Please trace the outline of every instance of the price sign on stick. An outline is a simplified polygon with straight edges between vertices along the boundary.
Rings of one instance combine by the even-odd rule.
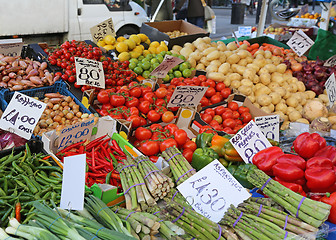
[[[153,70],[150,74],[151,76],[155,76],[158,78],[164,78],[172,68],[183,62],[183,60],[177,57],[174,57],[170,55],[166,54],[163,60],[160,65]]]
[[[238,34],[241,36],[251,36],[252,31],[252,27],[250,26],[239,26],[238,29]]]
[[[287,44],[294,52],[298,54],[298,56],[302,56],[314,43],[314,41],[309,38],[302,30],[297,30],[289,40],[287,43]]]
[[[113,23],[112,18],[110,18],[106,20],[91,28],[90,29],[91,35],[94,42],[96,43],[100,40],[102,40],[105,36],[109,35],[116,36]]]
[[[280,128],[279,119],[279,115],[271,115],[267,116],[255,117],[255,122],[262,132],[266,137],[266,138],[271,139],[277,141],[279,141],[279,126]]]
[[[22,48],[24,43],[22,42],[22,38],[18,39],[10,39],[0,40],[0,54],[2,54],[8,56],[13,56],[13,57],[22,55],[21,54]]]
[[[336,55],[333,56],[326,60],[326,63],[325,61],[324,66],[330,67],[328,66],[332,67],[336,65]]]
[[[172,96],[167,106],[170,107],[190,107],[197,106],[204,95],[208,88],[209,87],[191,86],[177,86],[174,91]]]
[[[0,128],[4,130],[12,132],[28,140],[30,139],[34,129],[40,118],[43,112],[46,107],[46,104],[40,101],[28,96],[18,92],[15,92],[12,98],[2,116],[0,120]]]
[[[86,159],[86,154],[77,155],[64,158],[63,172],[62,187],[60,204],[60,208],[64,209],[73,210],[83,210],[84,203],[85,181]]]
[[[264,135],[260,130],[254,121],[250,121],[246,126],[229,140],[234,147],[242,158],[246,163],[252,163],[252,159],[255,154],[264,149],[272,146],[265,136]]]
[[[73,143],[79,142],[90,138],[91,137],[92,129],[94,125],[94,118],[93,118],[77,123],[73,125],[63,128],[59,137],[58,144],[58,151],[59,151],[72,144]]]
[[[245,189],[226,169],[218,160],[215,160],[199,171],[177,187],[179,191],[186,199],[195,211],[215,222],[219,222],[220,221],[231,204],[236,206],[251,196]]]
[[[87,85],[95,87],[103,88],[104,90],[105,86],[105,80],[104,73],[102,65],[102,63],[94,60],[82,58],[75,57],[76,76],[78,85]]]
[[[325,89],[326,89],[329,100],[329,105],[331,108],[336,100],[336,82],[334,73],[332,74],[331,74],[327,81],[325,83]]]

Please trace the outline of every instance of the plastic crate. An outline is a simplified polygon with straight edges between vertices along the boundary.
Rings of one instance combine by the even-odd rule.
[[[244,37],[238,38],[239,41],[241,41],[245,40],[251,43],[251,44],[258,43],[261,45],[263,43],[267,43],[272,44],[276,46],[286,48],[284,49],[288,49],[291,48],[287,45],[271,38],[266,36],[263,36],[254,38]],[[236,40],[233,38],[230,39],[222,40],[217,40],[223,42],[226,44],[227,44]],[[217,42],[216,40],[215,42]]]

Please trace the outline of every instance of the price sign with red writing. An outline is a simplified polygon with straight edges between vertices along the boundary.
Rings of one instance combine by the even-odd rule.
[[[104,74],[103,67],[101,62],[90,59],[75,57],[76,76],[78,85],[87,85],[100,88],[105,88],[105,79]]]
[[[158,78],[164,78],[172,68],[183,62],[183,60],[177,57],[174,57],[170,55],[166,54],[163,60],[160,65],[153,70],[150,74],[152,76],[154,76]]]
[[[94,42],[96,43],[101,40],[106,36],[109,35],[116,36],[113,23],[112,18],[110,18],[106,20],[91,28],[90,29],[91,34]]]
[[[298,56],[302,56],[314,43],[314,41],[309,38],[302,30],[297,30],[289,40],[287,43],[287,44],[294,52],[298,54]]]

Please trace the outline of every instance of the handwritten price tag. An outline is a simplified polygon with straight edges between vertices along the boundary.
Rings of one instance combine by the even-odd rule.
[[[260,130],[254,121],[250,121],[246,126],[229,140],[234,147],[242,158],[246,163],[252,163],[252,159],[255,154],[262,150],[272,146],[270,143],[264,135]]]
[[[106,20],[91,28],[90,29],[91,35],[94,42],[96,43],[100,40],[102,40],[105,36],[109,35],[116,36],[113,23],[112,18],[110,18]]]
[[[226,169],[218,160],[215,160],[199,171],[177,187],[180,192],[186,199],[195,211],[215,222],[219,222],[220,221],[231,204],[236,206],[251,196],[244,188]]]
[[[7,56],[11,56],[13,57],[22,55],[21,54],[22,48],[24,43],[22,42],[22,38],[18,39],[10,39],[0,40],[0,54],[2,54]]]
[[[324,66],[330,67],[328,66],[332,67],[336,65],[336,55],[333,56],[326,60],[326,63],[325,61]]]
[[[255,122],[256,124],[265,136],[266,138],[271,139],[277,141],[279,141],[279,129],[280,125],[279,120],[279,115],[269,115],[271,116],[267,116],[255,117]]]
[[[302,56],[314,43],[302,30],[297,30],[289,40],[287,43],[287,44],[294,52],[298,54],[298,56]]]
[[[167,106],[170,107],[190,107],[197,106],[204,95],[208,88],[209,87],[191,86],[177,86],[174,91],[172,96]]]
[[[87,85],[95,87],[103,88],[104,90],[105,86],[105,80],[103,68],[102,63],[94,60],[82,58],[75,57],[76,76],[78,85]]]
[[[173,57],[173,56],[166,54],[163,60],[160,65],[153,70],[150,74],[150,75],[155,76],[158,78],[164,78],[172,68],[183,62],[183,60],[177,57]]]
[[[328,79],[325,83],[325,86],[329,100],[329,105],[331,108],[336,100],[336,84],[334,72]]]
[[[88,139],[91,137],[92,129],[94,125],[94,118],[92,118],[85,121],[63,128],[60,135],[59,139],[58,150],[59,151],[72,144],[78,142]]]
[[[12,98],[2,116],[0,120],[0,128],[7,131],[13,132],[18,135],[28,140],[30,139],[34,129],[40,118],[43,112],[46,107],[46,104],[40,101],[28,96],[18,92],[15,92]]]

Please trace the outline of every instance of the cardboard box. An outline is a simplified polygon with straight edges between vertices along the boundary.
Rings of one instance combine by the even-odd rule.
[[[151,41],[168,41],[168,48],[171,49],[175,45],[183,46],[187,42],[192,42],[198,38],[202,37],[206,37],[211,34],[205,30],[183,20],[178,20],[174,21],[150,22],[143,23],[141,27],[140,32],[147,35]],[[171,38],[163,32],[168,32],[178,30],[189,34],[175,38]]]

